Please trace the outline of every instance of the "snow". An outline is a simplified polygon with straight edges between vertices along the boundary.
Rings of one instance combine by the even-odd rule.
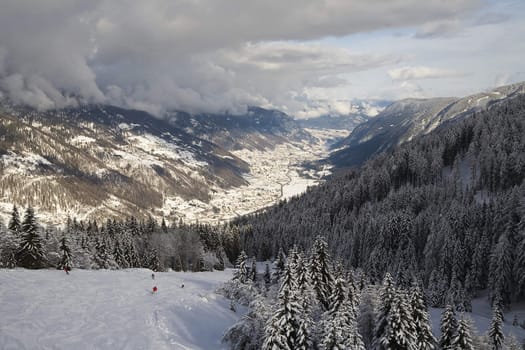
[[[225,190],[217,187],[212,187],[210,194],[211,200],[207,203],[196,200],[186,200],[177,196],[165,196],[162,211],[166,217],[180,218],[187,223],[195,222],[206,223],[222,223],[241,215],[247,214],[304,192],[308,186],[316,185],[322,181],[322,177],[330,173],[329,166],[319,170],[307,170],[302,166],[302,162],[318,160],[327,156],[329,151],[328,146],[329,141],[337,137],[345,136],[349,133],[345,131],[324,129],[315,131],[313,136],[317,138],[317,142],[289,142],[276,145],[273,149],[256,150],[252,149],[243,149],[230,152],[250,165],[250,173],[243,176],[249,184],[242,186]]]
[[[219,272],[186,273],[178,272],[155,273],[155,281],[151,277],[151,271],[146,269],[108,270],[74,270],[67,276],[63,271],[47,270],[1,269],[0,277],[0,349],[7,349],[169,349],[226,349],[220,342],[224,331],[238,320],[239,315],[229,309],[229,301],[214,292],[221,283],[231,278],[231,270]],[[151,293],[153,286],[159,287],[156,294]]]
[[[88,144],[96,142],[97,141],[93,138],[83,135],[79,135],[77,136],[76,136],[70,140],[70,143],[77,145],[82,144]]]
[[[3,164],[4,167],[3,172],[4,175],[9,174],[21,175],[22,174],[29,174],[35,170],[42,165],[51,165],[51,163],[45,158],[37,154],[26,152],[19,154],[12,152],[8,152],[0,157],[0,164]]]
[[[318,181],[310,179],[300,179],[300,178],[291,183],[283,186],[282,197],[283,199],[287,199],[297,195],[299,195],[303,193],[307,190],[309,186],[313,186],[317,184],[319,182]]]
[[[466,313],[464,314],[472,319],[475,327],[475,333],[479,335],[486,333],[490,326],[492,315],[492,311],[487,296],[485,295],[473,300],[472,305],[473,313]],[[510,333],[514,334],[519,341],[525,340],[525,329],[518,326],[512,326],[513,320],[515,313],[518,317],[519,322],[525,322],[525,304],[520,304],[516,305],[512,305],[511,310],[504,312],[504,321],[503,330],[506,337]],[[440,320],[443,309],[437,308],[430,308],[429,312],[431,316],[433,332],[438,338],[441,334],[440,329]],[[458,320],[462,317],[458,312],[456,316]]]

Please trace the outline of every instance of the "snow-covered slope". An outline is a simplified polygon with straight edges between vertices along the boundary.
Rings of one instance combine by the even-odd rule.
[[[464,316],[471,318],[475,328],[474,330],[477,335],[483,335],[489,330],[492,317],[492,311],[486,295],[472,300],[472,312],[465,313]],[[504,320],[503,329],[505,336],[512,334],[521,342],[525,341],[525,329],[519,326],[512,325],[514,319],[514,315],[516,315],[519,323],[524,322],[525,325],[525,305],[521,303],[519,304],[513,304],[510,310],[506,310],[504,313]],[[440,327],[440,320],[443,309],[437,308],[432,308],[429,310],[431,318],[433,331],[437,338],[441,335]],[[461,314],[457,314],[457,319],[461,318]]]
[[[349,136],[333,146],[338,150],[331,155],[330,160],[332,164],[343,167],[359,165],[374,155],[389,150],[398,145],[423,134],[427,134],[447,122],[459,120],[481,110],[525,92],[525,82],[501,87],[490,91],[477,94],[462,98],[406,99],[391,104],[375,117],[357,126]]]
[[[289,164],[300,170],[300,163],[313,157],[325,157],[324,141],[314,137],[300,127],[288,116],[281,112],[251,108],[245,116],[172,114],[166,119],[157,119],[145,112],[97,105],[54,111],[40,112],[24,107],[0,103],[0,217],[7,219],[14,203],[22,208],[32,204],[42,223],[64,224],[69,216],[79,220],[115,218],[133,215],[142,220],[150,215],[158,219],[165,217],[170,223],[180,219],[216,222],[272,204],[280,198],[280,184],[288,185],[295,176],[267,176],[259,171],[266,161],[276,165],[269,168],[274,174],[287,174]],[[241,203],[238,196],[258,191],[263,194],[243,198]],[[277,186],[278,190],[270,193],[265,189]]]
[[[151,279],[151,271],[146,269],[108,270],[91,271],[85,270],[74,270],[67,276],[63,271],[47,270],[0,270],[0,349],[34,350],[43,349],[156,349],[204,349],[209,350],[227,348],[220,342],[224,330],[235,323],[242,311],[232,312],[229,308],[229,301],[214,292],[217,286],[231,277],[231,270],[220,272],[182,273],[176,272],[156,273],[155,280]],[[158,287],[157,294],[152,294],[153,285]]]

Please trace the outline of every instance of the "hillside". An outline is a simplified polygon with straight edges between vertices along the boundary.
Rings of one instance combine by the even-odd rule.
[[[340,175],[300,196],[289,200],[260,213],[239,219],[235,222],[242,230],[241,244],[249,256],[256,255],[263,260],[276,255],[280,247],[288,250],[295,244],[304,249],[309,249],[316,236],[324,235],[334,257],[353,269],[362,269],[371,281],[380,281],[386,272],[390,272],[400,285],[407,285],[413,277],[420,279],[429,292],[429,305],[440,306],[452,301],[461,309],[471,309],[470,299],[484,289],[489,289],[491,298],[500,298],[505,306],[525,298],[525,200],[525,95],[519,95],[464,120],[446,125],[424,136],[416,138],[398,147],[391,153],[375,157],[359,169]]]
[[[350,135],[333,146],[336,151],[330,155],[329,161],[338,167],[359,166],[374,155],[391,150],[396,146],[413,139],[418,136],[427,134],[447,122],[462,119],[493,105],[498,104],[525,92],[525,82],[498,88],[488,92],[480,93],[462,98],[405,99],[391,104],[375,117],[357,126]]]
[[[272,204],[281,197],[281,186],[295,184],[295,179],[302,182],[300,162],[324,157],[324,141],[313,137],[296,124],[290,117],[280,112],[251,108],[246,116],[172,114],[165,119],[158,119],[145,112],[102,105],[95,105],[43,112],[24,107],[14,106],[4,102],[0,107],[0,215],[5,218],[15,204],[21,207],[35,206],[44,223],[63,224],[69,216],[80,220],[116,218],[132,215],[141,218],[149,217],[192,220],[219,221]],[[250,203],[238,200],[237,192],[247,198],[255,197]],[[266,195],[265,188],[271,188]]]

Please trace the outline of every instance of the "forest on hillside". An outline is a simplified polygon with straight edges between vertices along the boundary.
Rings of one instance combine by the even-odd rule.
[[[470,300],[482,290],[489,289],[491,300],[500,299],[503,306],[525,298],[525,134],[525,97],[521,96],[457,122],[444,124],[437,130],[372,159],[359,169],[342,174],[317,187],[311,188],[303,195],[280,203],[262,212],[243,217],[235,221],[242,249],[250,256],[263,260],[275,257],[281,247],[287,252],[295,245],[304,250],[309,250],[316,237],[320,235],[326,238],[330,253],[348,269],[361,270],[372,283],[381,281],[386,272],[390,273],[399,286],[408,287],[415,278],[427,289],[430,306],[455,305],[458,310],[470,310]]]
[[[146,221],[139,221],[133,217],[124,218],[119,221],[110,219],[100,225],[95,221],[85,222],[69,219],[63,228],[50,226],[44,227],[39,224],[37,216],[33,208],[29,207],[21,215],[15,205],[12,211],[7,227],[0,223],[0,266],[5,268],[22,267],[31,269],[50,268],[67,269],[103,269],[148,268],[154,271],[164,271],[170,269],[177,271],[197,271],[222,270],[239,256],[239,234],[227,227],[218,227],[196,224],[188,225],[180,222],[167,225],[164,219],[159,223],[151,218]]]

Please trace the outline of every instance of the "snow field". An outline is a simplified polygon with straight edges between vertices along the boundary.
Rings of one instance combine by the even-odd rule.
[[[232,276],[231,270],[220,272],[187,273],[177,272],[155,273],[155,281],[151,277],[151,271],[146,269],[106,270],[74,270],[67,276],[64,271],[50,270],[1,269],[0,276],[0,349],[34,350],[41,349],[226,349],[220,341],[225,330],[237,321],[242,312],[234,313],[229,309],[230,302],[214,292],[216,288]],[[152,294],[153,286],[158,286],[158,293]]]
[[[490,327],[492,316],[492,311],[486,295],[472,300],[472,313],[464,313],[466,317],[470,317],[472,320],[475,328],[474,333],[478,335],[481,335],[486,333]],[[513,304],[510,311],[504,311],[504,318],[503,331],[506,338],[511,333],[522,343],[525,339],[525,330],[519,326],[513,326],[512,324],[515,314],[517,315],[520,322],[525,322],[525,304]],[[440,320],[443,309],[439,308],[430,308],[429,311],[431,317],[433,333],[437,337],[439,337],[441,333],[440,328]],[[456,318],[461,320],[461,313],[456,312]]]

